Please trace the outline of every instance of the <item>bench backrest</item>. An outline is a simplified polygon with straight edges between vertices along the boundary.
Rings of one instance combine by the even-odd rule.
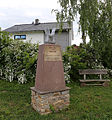
[[[86,69],[82,70],[79,70],[79,74],[81,75],[82,74],[107,74],[107,70],[105,69]]]

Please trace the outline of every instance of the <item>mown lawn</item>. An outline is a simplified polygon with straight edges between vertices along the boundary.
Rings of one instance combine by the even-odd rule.
[[[48,115],[44,115],[42,116],[32,109],[31,105],[31,101],[30,96],[31,98],[30,87],[35,85],[33,84],[35,83],[29,83],[22,85],[13,82],[11,83],[1,80],[0,81],[0,120],[112,120],[112,81],[110,87],[105,87],[107,88],[101,87],[85,87],[81,88],[79,85],[75,84],[70,84],[67,86],[71,87],[70,94],[70,106],[68,110],[64,110],[57,113],[53,113]]]

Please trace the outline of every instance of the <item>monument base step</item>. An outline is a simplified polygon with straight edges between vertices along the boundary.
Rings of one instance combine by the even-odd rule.
[[[68,107],[70,102],[69,99],[70,98],[69,93],[69,89],[63,91],[53,92],[50,93],[50,92],[43,94],[39,94],[38,92],[31,89],[31,95],[32,93],[31,98],[31,103],[33,108],[42,115],[47,114],[54,112],[57,112],[63,109],[69,108]]]

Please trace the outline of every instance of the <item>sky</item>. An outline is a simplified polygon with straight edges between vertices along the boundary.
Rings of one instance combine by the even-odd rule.
[[[40,23],[47,22],[56,22],[56,17],[55,13],[51,13],[52,9],[60,9],[60,4],[59,6],[58,0],[0,0],[0,26],[2,29],[2,30],[12,26],[14,25],[21,24],[30,24],[37,18],[39,19]],[[72,44],[74,44],[79,45],[81,41],[82,42],[80,33],[78,33],[78,26],[77,22],[74,22],[73,26],[74,28],[74,40],[72,40]]]

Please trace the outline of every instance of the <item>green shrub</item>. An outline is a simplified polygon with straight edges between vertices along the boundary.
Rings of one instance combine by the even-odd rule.
[[[24,83],[35,79],[36,67],[37,60],[38,56],[38,44],[33,44],[26,42],[15,40],[10,39],[9,34],[6,32],[1,32],[0,30],[0,77],[11,82],[11,81],[16,80],[20,83]],[[100,57],[92,46],[88,43],[89,44],[84,45],[82,44],[78,47],[73,47],[75,46],[68,47],[66,51],[63,53],[64,69],[65,79],[68,83],[71,80],[76,82],[79,81],[80,76],[79,75],[79,69],[94,68],[99,68],[103,67],[100,59],[99,59]]]
[[[64,67],[65,69],[68,65],[69,63],[69,68],[70,68],[68,72],[69,76],[70,74],[70,79],[74,81],[78,81],[79,77],[78,69],[79,71],[79,69],[83,69],[86,68],[87,64],[88,63],[84,62],[83,56],[85,56],[86,52],[85,53],[84,49],[75,48],[72,46],[73,47],[68,47],[66,51],[65,53],[64,51],[63,58],[65,67]],[[66,68],[65,71],[66,73]]]
[[[73,47],[75,46],[68,47],[66,51],[63,54],[64,68],[66,75],[67,73],[69,77],[70,75],[69,80],[73,81],[78,82],[80,77],[79,73],[79,69],[84,69],[91,68],[89,69],[101,68],[102,66],[99,60],[98,59],[94,49],[91,47],[89,43],[85,45],[82,44],[81,43],[79,47]]]
[[[5,32],[1,32],[0,47],[0,73],[1,71],[0,77],[1,75],[2,79],[5,79],[9,81],[18,80],[19,83],[25,83],[26,81],[30,81],[35,79],[35,75],[36,67],[38,52],[38,44],[33,44],[26,42],[19,41],[17,40],[13,40],[9,38],[9,34]]]

